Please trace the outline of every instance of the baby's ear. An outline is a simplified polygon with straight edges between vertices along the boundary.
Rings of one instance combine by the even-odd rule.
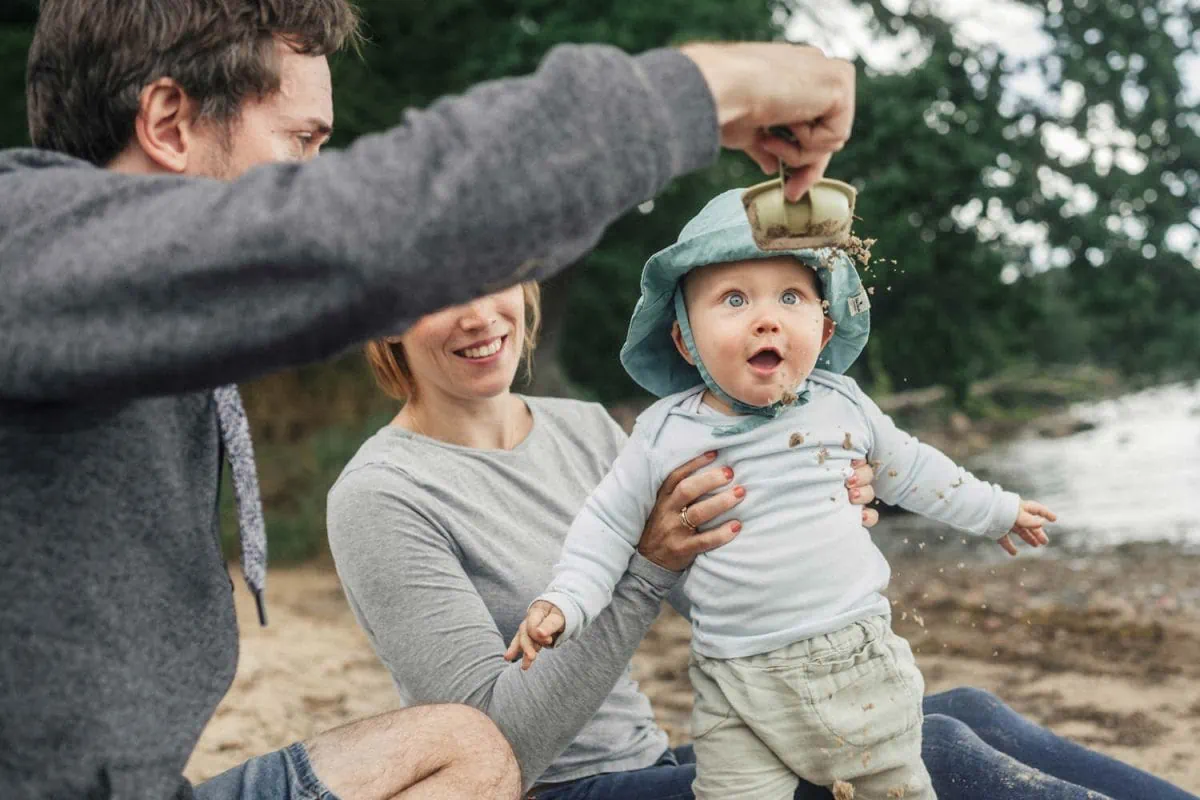
[[[823,316],[823,329],[821,347],[824,348],[832,338],[836,328],[836,322],[828,316]]]
[[[683,359],[690,365],[694,366],[694,362],[682,338],[682,331],[678,320],[672,322],[671,336],[677,350]]]

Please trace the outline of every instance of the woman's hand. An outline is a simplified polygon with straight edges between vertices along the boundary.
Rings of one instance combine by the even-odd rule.
[[[847,479],[845,484],[848,490],[849,498],[852,504],[864,506],[862,510],[862,526],[869,528],[875,525],[879,520],[879,513],[874,509],[864,507],[875,499],[875,493],[872,485],[875,477],[874,470],[866,460],[852,460],[853,473]]]
[[[729,520],[712,530],[698,530],[719,515],[739,504],[745,495],[745,488],[735,485],[704,499],[698,499],[732,482],[734,474],[732,468],[727,466],[696,472],[714,461],[718,453],[709,451],[677,468],[669,474],[660,487],[655,505],[644,527],[637,551],[649,560],[666,569],[679,572],[688,568],[697,555],[723,545],[734,539],[741,529],[741,521]]]

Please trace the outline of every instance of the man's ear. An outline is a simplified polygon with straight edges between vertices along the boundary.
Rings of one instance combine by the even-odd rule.
[[[178,83],[169,78],[160,78],[144,88],[141,94],[139,112],[135,122],[135,138],[146,157],[164,170],[181,174],[187,171],[189,160],[194,161],[198,158],[195,148],[195,104]]]
[[[678,319],[672,322],[671,336],[677,350],[683,359],[690,365],[694,365],[694,361],[691,356],[682,338],[682,331]]]
[[[821,346],[822,350],[826,346],[831,339],[836,329],[836,324],[829,316],[823,316],[823,330]]]

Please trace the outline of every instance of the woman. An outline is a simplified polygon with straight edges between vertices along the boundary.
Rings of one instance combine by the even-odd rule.
[[[486,712],[510,739],[532,797],[546,800],[690,798],[694,769],[689,746],[672,750],[630,674],[630,658],[693,557],[738,535],[736,521],[705,531],[705,523],[737,504],[752,487],[737,486],[735,470],[710,453],[678,468],[659,489],[636,553],[609,606],[576,643],[542,653],[537,669],[525,672],[505,659],[505,650],[533,597],[545,586],[570,522],[617,453],[625,435],[600,406],[576,401],[517,396],[509,390],[522,356],[532,355],[539,318],[537,286],[527,283],[424,317],[401,337],[369,344],[368,357],[381,388],[406,403],[394,420],[361,446],[329,494],[328,525],[332,552],[350,605],[407,703],[461,702]],[[961,689],[925,698],[923,754],[940,800],[1028,798],[1034,785],[1040,798],[1186,798],[1191,796],[1152,776],[1071,743],[1025,720],[985,691]],[[853,502],[866,503],[873,497],[866,465],[848,481]],[[827,790],[802,783],[796,798],[829,798]],[[681,520],[684,507],[698,534]],[[864,511],[864,523],[874,524],[874,512]]]

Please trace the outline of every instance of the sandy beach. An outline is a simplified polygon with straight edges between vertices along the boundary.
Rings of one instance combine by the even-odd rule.
[[[930,693],[966,684],[991,690],[1024,714],[1059,733],[1166,778],[1191,791],[1200,793],[1200,579],[1200,557],[1186,556],[1165,547],[1147,547],[1080,559],[1020,558],[994,565],[918,555],[893,557],[892,599],[896,630],[911,640]],[[236,591],[242,634],[242,652],[234,685],[207,728],[186,772],[199,781],[243,760],[348,721],[397,706],[391,681],[352,618],[330,565],[317,565],[273,570],[269,578],[270,627],[259,628],[245,591]],[[672,612],[665,610],[639,650],[634,669],[674,744],[687,741],[691,698],[686,671],[689,625]]]

